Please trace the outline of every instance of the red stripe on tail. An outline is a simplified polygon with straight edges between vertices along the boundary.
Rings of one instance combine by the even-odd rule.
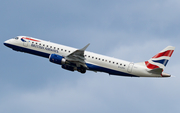
[[[145,63],[147,67],[147,68],[151,69],[155,69],[160,67],[155,65],[154,65],[150,63],[147,61],[145,61]]]
[[[169,50],[161,53],[156,54],[154,57],[151,58],[158,58],[162,56],[166,56],[171,57],[172,53],[175,51],[173,50]]]

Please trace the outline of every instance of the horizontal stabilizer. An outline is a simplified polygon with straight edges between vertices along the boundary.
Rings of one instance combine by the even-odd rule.
[[[149,73],[158,74],[162,74],[163,69],[161,68],[155,68],[157,69],[153,69],[148,71]]]

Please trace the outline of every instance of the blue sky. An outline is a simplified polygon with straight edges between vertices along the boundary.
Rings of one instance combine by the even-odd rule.
[[[105,0],[75,0],[28,0],[24,1],[14,0],[1,1],[0,20],[0,43],[1,41],[0,49],[2,52],[0,56],[1,61],[0,66],[0,113],[37,113],[41,112],[46,113],[97,113],[101,112],[106,113],[112,112],[117,113],[121,112],[132,113],[136,112],[143,113],[161,112],[165,113],[180,112],[179,103],[180,105],[180,93],[179,89],[180,85],[180,79],[178,71],[180,66],[179,62],[180,22],[180,1],[176,0],[152,0],[150,1],[136,0],[137,1],[129,0],[124,1],[120,0],[103,1]],[[48,59],[14,51],[4,46],[2,42],[19,35],[25,35],[77,48],[83,48],[87,43],[91,43],[87,50],[109,56],[114,57],[133,62],[141,62],[149,59],[168,45],[176,46],[176,49],[165,70],[165,72],[172,74],[174,77],[162,79],[158,78],[134,78],[113,76],[103,73],[88,72],[84,75],[77,72],[72,72],[64,70],[58,65],[50,63]]]

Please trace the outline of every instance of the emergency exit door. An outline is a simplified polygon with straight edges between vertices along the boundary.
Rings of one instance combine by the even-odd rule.
[[[132,63],[129,64],[127,71],[130,73],[131,73],[134,65],[133,61]]]

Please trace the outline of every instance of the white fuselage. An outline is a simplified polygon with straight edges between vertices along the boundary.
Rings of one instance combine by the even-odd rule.
[[[101,72],[105,72],[111,75],[127,76],[138,77],[161,77],[161,75],[159,74],[153,74],[148,72],[147,70],[148,70],[144,63],[134,63],[118,59],[102,55],[91,52],[85,51],[84,54],[85,59],[85,63],[87,64],[89,70],[97,72],[99,71]],[[23,42],[24,41],[20,39],[25,36],[19,36],[15,39],[11,39],[4,42],[5,45],[15,50],[32,54],[40,56],[47,58],[52,54],[56,54],[64,57],[68,55],[77,50],[78,49],[74,48],[58,44],[43,40],[37,39],[30,37],[31,40],[27,40]]]

